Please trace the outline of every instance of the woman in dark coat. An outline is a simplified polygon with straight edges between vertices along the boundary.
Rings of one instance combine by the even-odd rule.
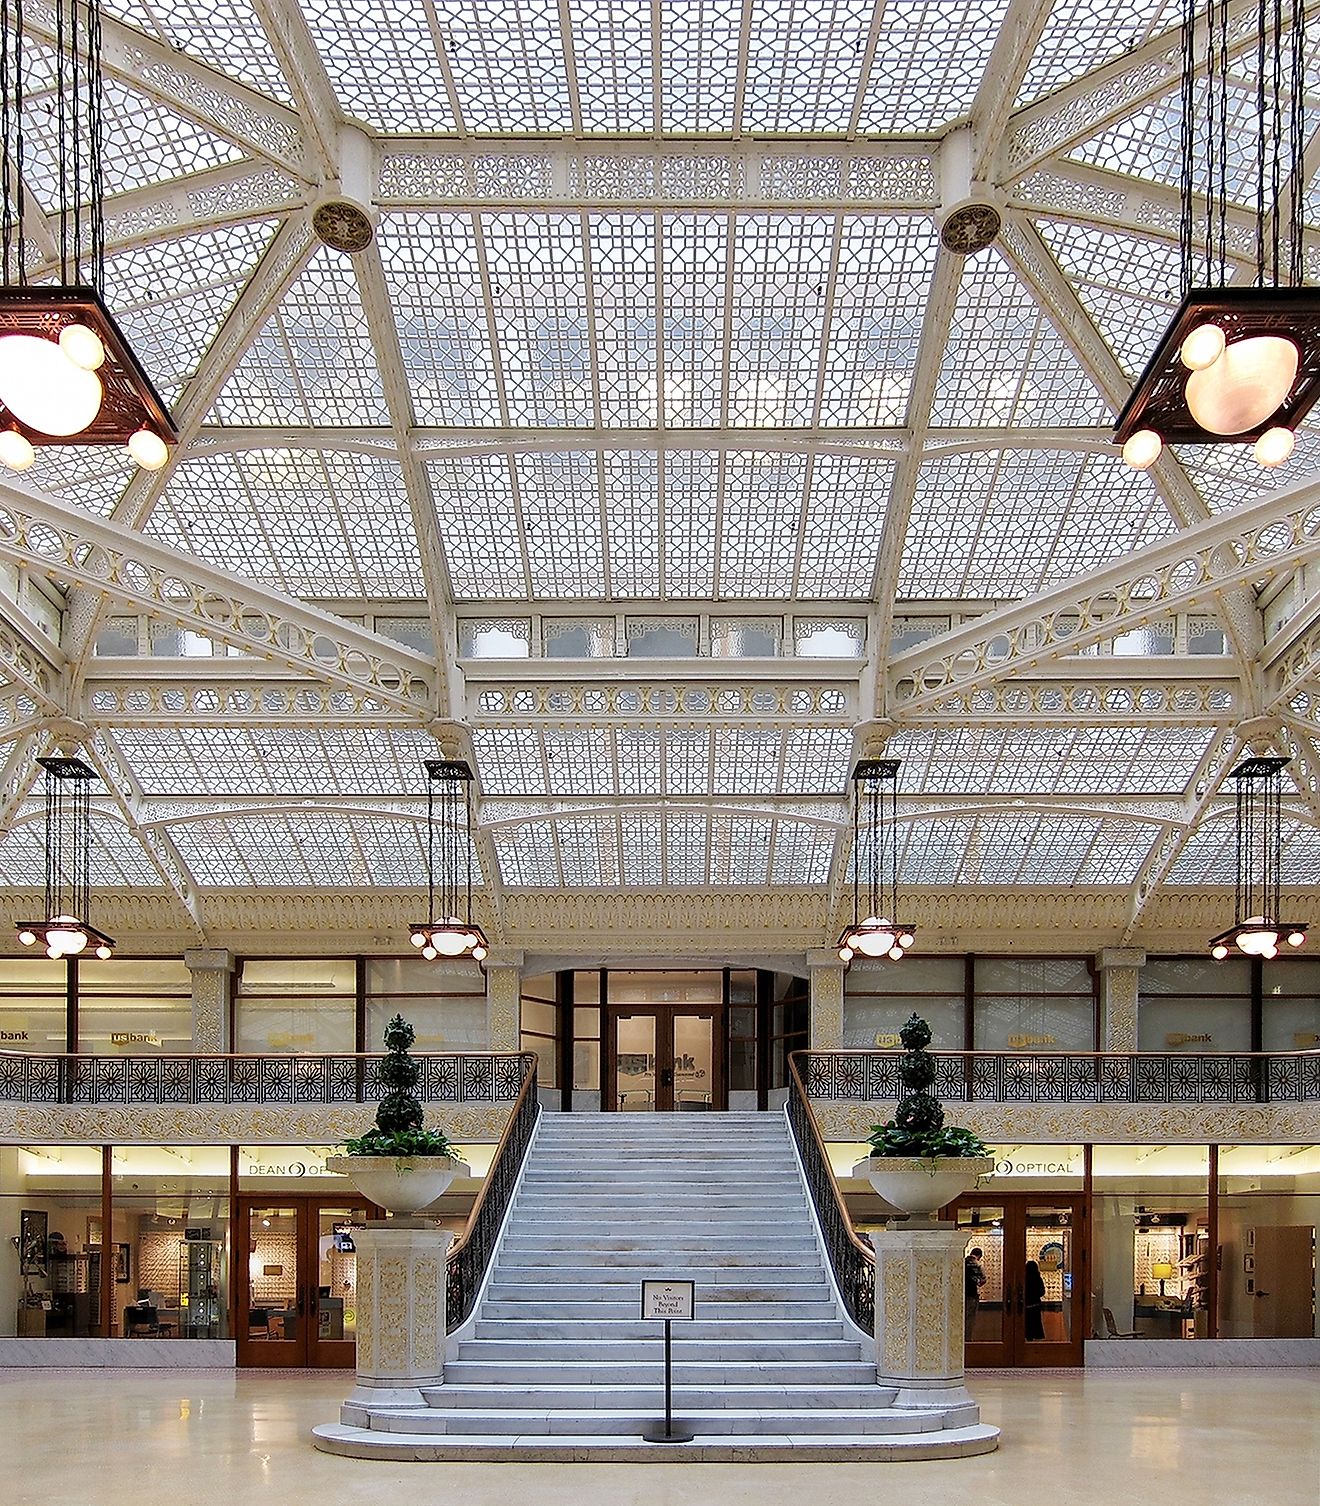
[[[1045,1337],[1043,1322],[1043,1303],[1046,1287],[1037,1262],[1029,1259],[1025,1268],[1024,1300],[1025,1308],[1025,1337],[1027,1341],[1043,1341]]]

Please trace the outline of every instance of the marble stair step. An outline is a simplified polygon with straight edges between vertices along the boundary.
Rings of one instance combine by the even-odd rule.
[[[637,1363],[663,1365],[663,1331],[660,1323],[651,1323],[651,1332],[627,1336],[582,1333],[568,1336],[527,1335],[462,1340],[456,1363],[516,1362],[522,1359],[543,1363]],[[674,1337],[676,1355],[686,1355],[685,1364],[789,1364],[852,1365],[863,1362],[860,1343],[843,1339],[774,1339],[768,1324],[761,1335],[709,1337],[691,1332],[697,1325],[685,1322]]]
[[[551,1295],[539,1296],[515,1289],[507,1295],[489,1295],[482,1307],[480,1321],[547,1322],[558,1324],[588,1322],[605,1324],[638,1319],[639,1295],[635,1292],[626,1300],[620,1300],[617,1287],[604,1288],[607,1295],[571,1301]],[[817,1295],[787,1300],[770,1298],[765,1293],[739,1296],[736,1289],[722,1300],[707,1293],[698,1296],[695,1323],[733,1321],[743,1324],[764,1321],[788,1327],[802,1321],[834,1322],[837,1318],[836,1306],[824,1285],[800,1289]]]
[[[516,1252],[579,1252],[593,1257],[598,1253],[648,1252],[652,1256],[670,1251],[768,1252],[818,1257],[818,1246],[810,1234],[775,1232],[738,1223],[696,1227],[683,1222],[653,1223],[629,1220],[624,1225],[603,1223],[565,1229],[539,1224],[522,1229],[515,1225],[501,1247],[501,1260]]]
[[[789,1353],[801,1344],[846,1344],[855,1350],[859,1341],[845,1333],[843,1323],[828,1320],[786,1321],[777,1315],[763,1322],[702,1318],[683,1322],[681,1333],[686,1342],[719,1344],[722,1355],[730,1343],[754,1347],[770,1346],[774,1353]],[[508,1321],[483,1316],[477,1323],[473,1338],[462,1343],[522,1343],[555,1340],[611,1344],[656,1339],[661,1330],[659,1324],[638,1319],[634,1314],[620,1320],[542,1320]]]
[[[575,1268],[499,1267],[494,1273],[489,1291],[490,1300],[556,1301],[560,1303],[612,1301],[638,1303],[642,1276],[663,1280],[667,1274],[697,1283],[696,1295],[698,1310],[705,1303],[740,1303],[748,1300],[778,1303],[825,1300],[832,1296],[823,1272],[804,1267],[790,1272],[779,1268],[695,1267],[646,1270],[629,1267],[594,1265]]]
[[[770,1210],[779,1217],[786,1213],[806,1217],[805,1199],[772,1201],[758,1193],[740,1195],[725,1191],[700,1193],[674,1189],[668,1195],[638,1196],[630,1193],[625,1199],[628,1216],[650,1217],[693,1216],[765,1216]],[[576,1193],[572,1195],[524,1191],[519,1193],[514,1205],[518,1215],[523,1213],[564,1217],[616,1216],[624,1209],[624,1202],[616,1192]]]
[[[608,1409],[653,1409],[658,1401],[663,1409],[663,1383],[623,1385],[534,1383],[514,1384],[446,1384],[422,1391],[430,1409],[440,1412],[478,1410],[497,1412],[507,1410],[576,1411],[591,1414]],[[893,1398],[893,1392],[879,1387],[872,1382],[840,1385],[724,1384],[673,1387],[674,1412],[737,1409],[769,1410],[856,1411],[883,1410]]]
[[[567,1346],[553,1343],[529,1347],[521,1358],[467,1357],[445,1362],[445,1385],[461,1386],[476,1384],[534,1388],[543,1385],[591,1385],[609,1389],[636,1386],[663,1387],[664,1363],[660,1355],[645,1356],[640,1342],[632,1346],[632,1360],[604,1355],[594,1358],[562,1353]],[[702,1348],[703,1358],[674,1362],[674,1384],[695,1387],[737,1387],[744,1384],[787,1386],[827,1386],[875,1384],[875,1368],[856,1357],[815,1360],[793,1356],[751,1359],[708,1355]],[[696,1351],[697,1345],[683,1345],[683,1352]]]
[[[591,1273],[602,1271],[635,1272],[656,1276],[669,1274],[695,1280],[730,1279],[729,1272],[742,1270],[770,1273],[741,1278],[761,1283],[782,1273],[795,1272],[800,1280],[805,1272],[819,1270],[819,1258],[813,1249],[798,1255],[793,1252],[746,1250],[715,1252],[700,1248],[667,1250],[650,1247],[636,1250],[526,1249],[502,1250],[499,1263],[500,1274],[534,1270],[556,1273],[538,1279],[590,1279]],[[513,1279],[538,1280],[537,1276],[517,1276]]]

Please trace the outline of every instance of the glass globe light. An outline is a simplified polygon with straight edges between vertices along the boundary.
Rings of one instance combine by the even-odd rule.
[[[905,954],[902,948],[896,944],[891,948],[887,954],[890,959],[895,961],[902,960]]]
[[[1212,322],[1195,327],[1184,339],[1180,348],[1180,358],[1184,366],[1193,371],[1203,370],[1213,365],[1225,351],[1226,341],[1223,330]]]
[[[106,352],[101,339],[93,329],[86,324],[76,323],[65,327],[59,334],[59,347],[66,359],[76,366],[87,371],[95,371],[104,363]]]
[[[1278,956],[1278,951],[1277,946],[1271,946],[1259,954],[1266,960],[1272,960]]]
[[[419,930],[411,932],[410,941],[414,947],[421,948],[425,946],[427,942],[426,932]]]
[[[1163,448],[1163,440],[1154,430],[1142,429],[1132,434],[1123,446],[1122,457],[1125,463],[1134,470],[1143,471],[1149,469],[1159,458]]]
[[[31,946],[35,944],[36,938],[35,933],[30,930],[24,930],[19,932],[18,939],[20,943],[25,946]]]
[[[908,931],[904,931],[898,935],[897,942],[899,947],[905,949],[909,948],[914,944],[915,938],[914,934]]]
[[[75,918],[67,915],[56,916],[47,928],[46,937],[48,947],[53,947],[57,956],[77,955],[85,949],[88,939],[87,935]]]
[[[0,337],[0,401],[26,426],[53,436],[71,436],[87,428],[99,413],[103,398],[103,386],[96,374],[70,362],[55,342],[34,336],[14,334]]]
[[[840,960],[846,964],[851,961],[854,955],[853,949],[849,946],[845,945],[840,948],[838,953]]]
[[[144,427],[134,432],[127,442],[128,451],[133,460],[144,470],[155,471],[163,468],[169,458],[169,449],[164,440],[152,430]]]
[[[431,944],[439,955],[451,958],[461,956],[468,948],[468,939],[467,934],[454,917],[449,917],[442,923],[442,927],[432,933]]]
[[[1236,939],[1239,950],[1249,956],[1275,956],[1279,937],[1277,930],[1266,924],[1263,917],[1255,916],[1245,921],[1239,931]]]
[[[436,949],[432,946],[428,944],[422,948],[422,956],[432,961],[438,955]]]
[[[1257,440],[1253,448],[1254,457],[1261,466],[1272,468],[1282,464],[1293,454],[1296,440],[1293,431],[1283,426],[1275,426],[1266,430]]]
[[[1211,955],[1214,959],[1222,961],[1228,956],[1229,949],[1226,944],[1220,943],[1213,946]]]
[[[95,955],[101,960],[108,960],[112,954],[110,947],[104,944],[100,944],[96,949]]]
[[[1217,435],[1240,435],[1262,424],[1284,403],[1296,378],[1300,357],[1299,347],[1287,337],[1268,335],[1239,340],[1228,346],[1214,366],[1193,372],[1187,379],[1184,395],[1189,412],[1202,429]]]
[[[1287,945],[1294,947],[1300,947],[1305,944],[1307,938],[1305,932],[1296,929],[1287,936]]]
[[[55,960],[59,958],[61,954],[52,946],[48,946],[46,950],[46,954],[49,959]]]
[[[26,436],[13,428],[0,432],[0,461],[11,470],[20,471],[28,469],[35,461],[35,450]]]
[[[478,943],[472,950],[472,958],[480,963],[488,955],[486,947]]]

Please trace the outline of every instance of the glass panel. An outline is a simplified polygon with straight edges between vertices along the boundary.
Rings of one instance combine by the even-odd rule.
[[[79,1052],[85,1054],[139,1055],[188,1053],[192,1043],[191,974],[182,960],[115,958],[79,968]]]
[[[251,1207],[248,1222],[248,1276],[249,1306],[247,1339],[260,1342],[298,1341],[302,1318],[297,1311],[297,1267],[298,1247],[297,1208],[290,1206],[271,1206]]]
[[[1263,1015],[1262,1047],[1273,1053],[1320,1048],[1320,963],[1309,959],[1280,959],[1263,963]]]
[[[0,1147],[0,1335],[28,1338],[100,1336],[101,1156],[100,1146],[46,1146]]]
[[[674,1017],[674,1099],[676,1110],[710,1110],[713,1106],[713,1017],[679,1014]]]
[[[0,1049],[38,1054],[64,1052],[66,1045],[66,962],[40,958],[6,958],[0,972]]]
[[[522,1029],[543,1035],[553,1037],[557,1034],[558,1011],[555,1005],[524,997],[521,1004],[522,1014]]]
[[[1320,1336],[1320,1277],[1316,1264],[1316,1240],[1320,1225],[1320,1145],[1245,1145],[1219,1147],[1219,1336],[1231,1338],[1310,1338]]]
[[[1251,1050],[1251,1009],[1249,997],[1204,999],[1168,998],[1148,998],[1140,1001],[1138,1015],[1138,1049],[1143,1052],[1200,1054],[1205,1053],[1244,1052]]]
[[[594,1007],[575,1007],[573,1013],[574,1056],[574,1088],[592,1092],[599,1091],[601,1011]],[[594,979],[594,975],[578,974],[577,979],[589,977]]]
[[[1072,1210],[1067,1207],[1028,1207],[1026,1227],[1026,1263],[1024,1275],[1024,1333],[1027,1342],[1065,1343],[1072,1341],[1074,1303]]]
[[[356,969],[352,958],[264,959],[243,961],[237,1005],[236,1050],[240,1053],[353,1053],[356,1041]]]
[[[417,957],[370,959],[366,965],[366,1043],[369,1051],[382,1051],[384,1030],[390,1018],[398,1012],[415,1027],[417,1038],[414,1050],[420,1054],[487,1049],[485,982],[476,963],[431,961]]]
[[[1005,1340],[1006,1303],[1004,1288],[1004,1265],[1003,1206],[986,1206],[959,1209],[956,1214],[957,1226],[967,1234],[964,1290],[966,1338],[968,1342],[1001,1343]]]
[[[1097,1146],[1093,1149],[1094,1203],[1093,1304],[1095,1337],[1203,1338],[1208,1330],[1206,1305],[1211,1254],[1208,1241],[1208,1148],[1193,1145]]]
[[[1139,990],[1143,998],[1152,995],[1177,995],[1201,998],[1211,995],[1236,995],[1250,998],[1250,962],[1244,959],[1228,959],[1222,962],[1198,958],[1156,958],[1149,960],[1140,973]]]
[[[354,1340],[356,1336],[357,1302],[356,1297],[356,1251],[353,1234],[365,1226],[367,1215],[365,1206],[324,1206],[317,1210],[318,1267],[317,1339],[331,1341]]]
[[[649,1111],[655,1109],[656,1077],[656,1016],[649,1014],[619,1016],[617,1026],[616,1082],[617,1109],[633,1111]]]
[[[1094,999],[1089,995],[1074,998],[1043,996],[1021,998],[977,997],[974,1016],[974,1044],[977,1051],[1091,1051],[1096,1048]]]
[[[610,1004],[672,1003],[679,1004],[720,1004],[722,997],[722,974],[717,971],[613,971],[609,973],[608,992]]]
[[[573,975],[573,994],[575,1005],[591,1005],[600,1003],[600,972],[594,969],[589,971],[576,971]]]
[[[900,1049],[899,1032],[914,1011],[926,1020],[932,1030],[932,1047],[937,1050],[962,1050],[964,1045],[965,1002],[961,992],[956,996],[896,994],[885,995],[867,994],[846,988],[844,1006],[843,1045],[849,1049]]]
[[[197,1338],[228,1338],[229,1151],[227,1147],[125,1146],[112,1151],[116,1261],[116,1307],[121,1334]]]
[[[977,958],[974,964],[975,993],[1023,995],[1048,994],[1090,994],[1092,990],[1091,977],[1085,960],[1073,958],[1023,959]]]

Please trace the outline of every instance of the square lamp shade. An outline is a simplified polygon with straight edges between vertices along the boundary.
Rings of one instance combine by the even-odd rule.
[[[1169,1261],[1157,1261],[1151,1265],[1151,1275],[1153,1279],[1160,1280],[1172,1279],[1175,1274],[1175,1267]]]

